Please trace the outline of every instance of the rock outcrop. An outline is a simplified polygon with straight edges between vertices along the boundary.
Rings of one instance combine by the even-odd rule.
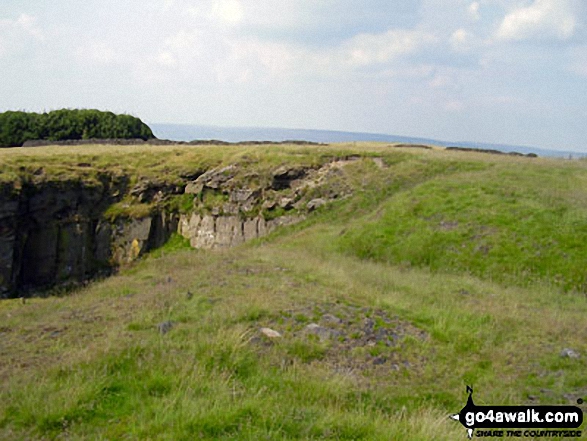
[[[246,173],[236,165],[232,165],[208,171],[186,185],[185,193],[194,195],[193,213],[180,215],[178,232],[190,241],[191,247],[209,249],[235,246],[249,240],[265,236],[279,227],[294,224],[304,219],[309,211],[313,211],[335,199],[341,198],[350,194],[350,187],[336,180],[343,174],[342,167],[347,163],[360,158],[353,158],[333,161],[320,167],[281,166],[272,171],[268,176]]]
[[[268,172],[252,172],[236,164],[205,171],[197,171],[181,178],[184,184],[140,180],[131,185],[129,176],[101,173],[96,180],[75,179],[53,180],[39,172],[37,181],[4,184],[0,188],[0,298],[14,296],[64,283],[78,283],[132,261],[148,251],[164,244],[172,234],[177,232],[188,239],[193,247],[207,249],[231,247],[265,235],[282,226],[294,224],[304,219],[309,212],[350,194],[350,188],[344,181],[343,165],[358,158],[332,161],[321,166],[282,166]],[[168,201],[178,197],[192,205],[181,210]],[[145,210],[132,211],[137,205]],[[113,211],[111,207],[118,207],[123,212]]]
[[[104,218],[104,212],[125,192],[126,179],[112,180],[106,175],[103,181],[93,185],[84,185],[79,181],[57,181],[38,184],[27,184],[19,190],[7,189],[0,197],[0,298],[35,289],[50,287],[58,283],[83,281],[101,272],[106,272],[113,267],[132,261],[146,251],[164,243],[177,226],[177,216],[159,212],[140,219],[118,219],[114,223]]]

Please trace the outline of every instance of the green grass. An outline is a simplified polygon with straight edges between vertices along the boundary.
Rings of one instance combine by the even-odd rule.
[[[115,203],[109,206],[107,210],[103,214],[104,218],[109,221],[114,221],[121,218],[133,218],[138,219],[146,217],[154,213],[155,204],[140,203],[127,199],[120,202]]]
[[[587,174],[583,167],[550,167],[527,164],[501,164],[486,171],[439,176],[401,192],[384,203],[375,219],[364,218],[354,222],[340,241],[341,249],[366,259],[460,274],[465,273],[500,282],[529,286],[544,283],[562,287],[566,291],[587,292],[586,268],[587,260],[583,245],[587,239],[587,210],[580,200],[585,196],[580,190],[587,181]]]
[[[108,280],[98,281],[67,297],[0,302],[0,439],[34,439],[241,439],[245,440],[366,439],[453,440],[466,438],[464,428],[447,417],[465,406],[465,385],[474,385],[476,404],[566,404],[587,396],[586,300],[578,272],[586,253],[584,242],[585,163],[430,151],[404,152],[380,146],[365,146],[359,151],[367,157],[344,168],[344,183],[353,187],[353,196],[313,213],[308,220],[237,248],[211,252],[188,249],[184,239],[175,235],[166,245]],[[331,343],[295,332],[319,318],[320,308],[348,312],[353,327],[369,316],[378,330],[388,325],[381,317],[396,317],[407,334],[397,346],[364,346],[332,354]],[[340,146],[313,151],[300,148],[276,152],[258,167],[270,169],[289,155],[306,164],[351,148]],[[260,335],[260,327],[271,327],[284,335],[272,341]],[[392,361],[379,367],[364,362],[375,356],[387,356]],[[583,355],[579,359],[560,358],[563,348],[571,348]],[[161,336],[157,323],[173,321],[173,329]],[[259,150],[242,151],[248,161],[258,160]],[[379,169],[368,156],[382,157],[387,167]],[[226,161],[240,153],[229,148]]]
[[[173,233],[164,245],[150,252],[148,258],[159,258],[164,256],[168,254],[176,252],[180,250],[190,249],[191,248],[189,240],[177,233]]]

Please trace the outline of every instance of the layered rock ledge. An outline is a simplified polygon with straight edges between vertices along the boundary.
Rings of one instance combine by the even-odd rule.
[[[183,184],[152,180],[140,180],[133,184],[129,176],[119,173],[101,173],[93,182],[74,177],[63,180],[47,177],[36,181],[0,185],[0,298],[16,297],[61,284],[78,283],[133,261],[148,251],[163,245],[174,232],[188,238],[192,247],[207,249],[230,247],[267,234],[282,226],[294,224],[304,219],[308,213],[335,200],[348,196],[351,191],[344,179],[344,165],[360,158],[336,158],[322,165],[310,166],[281,166],[262,172],[251,172],[244,166],[237,164],[205,170],[197,170],[183,177]]]

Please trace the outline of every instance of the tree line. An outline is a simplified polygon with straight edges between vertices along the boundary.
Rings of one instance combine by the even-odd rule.
[[[128,115],[117,115],[111,112],[100,111],[91,109],[61,109],[40,114],[36,113],[17,111],[8,111],[0,114],[0,147],[21,146],[28,140],[42,140],[55,141],[88,139],[139,138],[145,140],[155,138],[150,128],[138,118]]]

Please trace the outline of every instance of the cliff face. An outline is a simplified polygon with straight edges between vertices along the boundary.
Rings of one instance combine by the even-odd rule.
[[[193,247],[209,249],[233,246],[267,234],[280,226],[299,222],[310,211],[330,201],[349,194],[350,190],[340,179],[346,159],[313,167],[279,167],[266,173],[247,173],[244,168],[236,165],[194,173],[180,185],[163,182],[143,181],[131,186],[129,177],[122,174],[101,173],[96,180],[71,179],[5,184],[0,190],[0,298],[12,297],[59,284],[79,282],[134,260],[146,252],[164,244],[172,233],[177,232],[187,238]],[[134,203],[149,210],[112,215],[113,207],[133,207]],[[168,203],[174,198],[182,198],[183,207]]]
[[[164,243],[174,225],[163,212],[137,220],[121,219],[113,222],[104,218],[104,212],[125,192],[128,182],[127,178],[102,175],[98,184],[85,185],[80,181],[52,181],[37,185],[30,183],[18,188],[5,188],[0,197],[0,297],[8,297],[20,291],[49,287],[57,283],[81,281],[137,257],[145,250]]]

